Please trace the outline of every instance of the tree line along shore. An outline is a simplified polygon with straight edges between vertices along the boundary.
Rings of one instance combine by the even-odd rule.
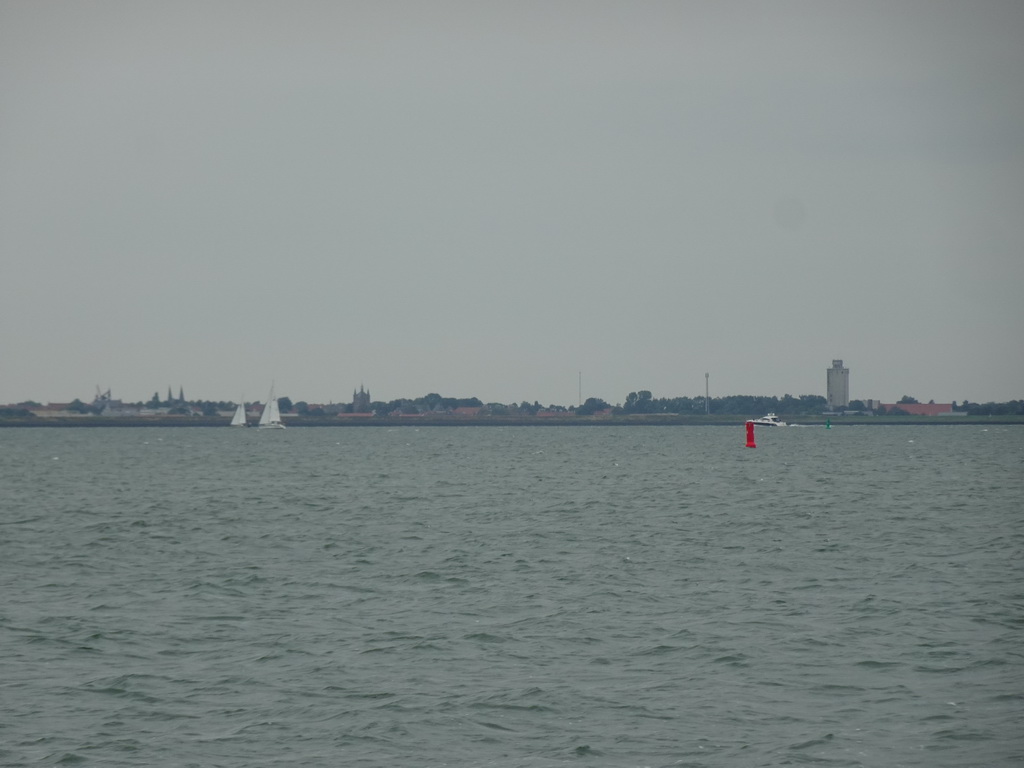
[[[753,396],[737,395],[717,398],[691,397],[655,398],[647,389],[629,393],[622,404],[612,405],[599,398],[589,398],[578,406],[543,405],[535,403],[484,403],[477,398],[444,397],[435,393],[413,399],[373,401],[361,387],[350,403],[313,404],[284,397],[275,398],[285,423],[296,426],[392,426],[400,424],[455,426],[478,425],[612,425],[735,424],[773,412],[789,423],[812,424],[831,422],[850,424],[992,423],[993,418],[1010,423],[1024,422],[1024,400],[997,403],[921,404],[909,395],[890,405],[853,400],[843,409],[829,409],[826,398],[816,395]],[[0,407],[0,426],[220,426],[230,422],[238,404],[228,401],[185,400],[183,393],[162,401],[156,393],[149,402],[127,403],[111,398],[109,390],[88,403],[76,399],[70,403],[42,405],[32,401]],[[258,401],[243,404],[248,421],[256,423],[265,405]]]
[[[636,426],[739,426],[747,419],[734,415],[681,415],[675,414],[578,416],[570,413],[560,417],[472,416],[429,415],[413,416],[391,416],[355,419],[303,417],[293,414],[284,420],[288,427],[344,427],[359,428],[392,427],[547,427]],[[230,424],[230,416],[163,415],[165,416],[49,418],[0,418],[0,427],[27,428],[222,427]],[[790,425],[816,426],[957,425],[1003,425],[1024,424],[1024,415],[931,417],[910,415],[874,416],[851,415],[809,416],[788,421]],[[249,426],[257,426],[254,420]]]

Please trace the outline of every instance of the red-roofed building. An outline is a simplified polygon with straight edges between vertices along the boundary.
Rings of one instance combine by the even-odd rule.
[[[900,403],[888,404],[882,403],[881,408],[888,412],[897,409],[911,415],[931,416],[948,415],[953,413],[952,403],[939,404],[935,403]]]

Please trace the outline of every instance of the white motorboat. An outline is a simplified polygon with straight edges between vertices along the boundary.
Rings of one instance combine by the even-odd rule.
[[[759,426],[765,425],[766,426],[786,426],[788,425],[773,413],[771,412],[765,416],[754,419],[750,419],[747,423],[752,423]]]

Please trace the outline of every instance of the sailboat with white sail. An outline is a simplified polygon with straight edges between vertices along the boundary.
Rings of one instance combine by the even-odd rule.
[[[272,386],[268,400],[264,408],[258,423],[258,429],[284,429],[285,426],[281,419],[278,402],[274,395],[273,386]]]
[[[230,424],[230,426],[237,427],[247,427],[248,425],[246,415],[244,401],[238,405]]]

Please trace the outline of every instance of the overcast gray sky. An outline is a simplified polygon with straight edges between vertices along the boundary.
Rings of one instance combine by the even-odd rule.
[[[131,402],[180,386],[194,399],[263,399],[270,385],[295,400],[344,402],[361,383],[378,399],[440,395],[572,405],[581,392],[616,403],[640,388],[660,396],[701,395],[709,371],[712,394],[825,394],[825,369],[838,357],[848,365],[853,398],[1000,401],[1024,397],[1024,3],[1018,2],[387,2],[65,2],[0,0],[0,402],[89,400],[98,385]]]

